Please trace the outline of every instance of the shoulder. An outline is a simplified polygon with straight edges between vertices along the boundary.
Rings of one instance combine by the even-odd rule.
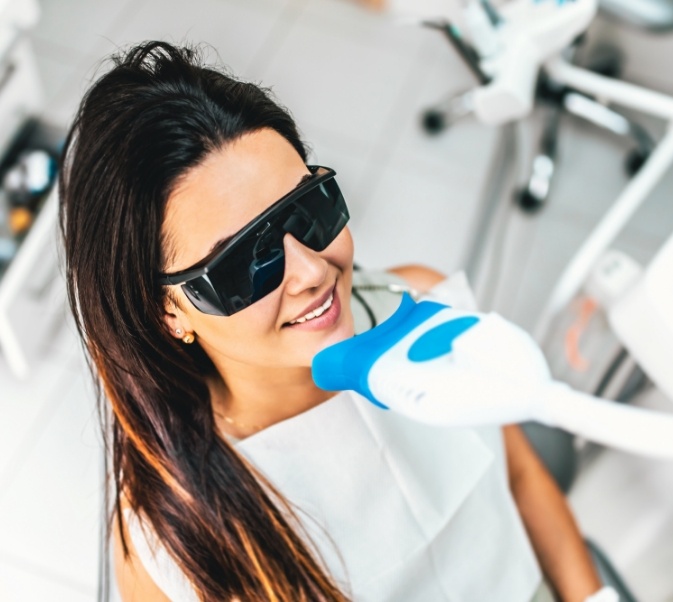
[[[417,264],[409,264],[407,265],[398,266],[388,269],[387,271],[401,278],[405,281],[413,288],[422,293],[426,292],[440,282],[446,279],[446,276],[440,272],[429,267]]]

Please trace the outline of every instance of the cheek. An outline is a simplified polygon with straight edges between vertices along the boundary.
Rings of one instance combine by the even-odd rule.
[[[275,322],[276,311],[272,295],[266,298],[240,312],[228,317],[212,316],[197,311],[186,298],[185,312],[190,326],[197,335],[199,342],[209,356],[220,355],[243,361],[259,354],[264,345],[268,345],[269,334],[273,329]]]
[[[207,317],[202,324],[203,339],[213,346],[229,355],[247,354],[247,350],[254,348],[258,350],[263,341],[267,340],[274,327],[276,318],[276,310],[273,300],[273,294],[246,309],[228,317]]]
[[[204,350],[217,365],[222,361],[227,362],[231,361],[242,364],[255,365],[263,365],[272,364],[278,359],[273,351],[274,345],[269,343],[273,335],[268,327],[270,323],[267,317],[257,312],[254,318],[238,320],[239,315],[223,318],[213,323],[203,325],[199,337],[199,341]]]
[[[333,242],[327,249],[330,253],[331,259],[335,264],[342,268],[347,269],[352,266],[354,253],[354,246],[351,233],[348,227],[345,227]]]

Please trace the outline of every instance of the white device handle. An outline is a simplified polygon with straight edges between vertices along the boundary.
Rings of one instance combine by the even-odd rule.
[[[545,392],[544,412],[548,418],[548,423],[544,416],[539,416],[541,421],[579,435],[589,440],[634,453],[655,457],[673,459],[673,415],[666,414],[640,408],[618,404],[614,402],[597,398],[574,390],[562,383],[554,382]]]

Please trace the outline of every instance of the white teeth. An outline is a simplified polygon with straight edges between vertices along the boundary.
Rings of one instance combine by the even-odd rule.
[[[331,307],[333,300],[333,295],[330,295],[330,296],[322,306],[321,306],[324,312],[326,310],[330,307]]]
[[[308,313],[304,316],[290,322],[291,325],[299,323],[300,324],[312,319],[321,315],[328,309],[331,307],[333,300],[333,293],[325,302],[325,303],[312,311]]]

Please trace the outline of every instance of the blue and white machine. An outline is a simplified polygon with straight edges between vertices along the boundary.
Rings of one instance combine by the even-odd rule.
[[[568,385],[552,380],[546,360],[534,340],[523,330],[494,313],[484,314],[461,311],[433,301],[415,302],[406,294],[396,313],[374,329],[325,349],[316,355],[313,361],[313,379],[324,390],[354,390],[382,408],[398,412],[412,419],[435,425],[465,427],[493,424],[501,425],[531,420],[562,428],[596,442],[641,454],[663,458],[673,458],[673,415],[622,405],[573,390]]]

